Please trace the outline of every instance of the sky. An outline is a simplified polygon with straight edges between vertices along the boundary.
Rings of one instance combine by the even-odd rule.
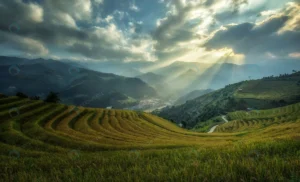
[[[293,1],[289,0],[0,0],[0,54],[5,55],[32,58],[38,57],[56,59],[64,59],[95,62],[111,61],[128,62],[154,62],[160,64],[171,63],[177,61],[215,63],[225,57],[232,62],[237,64],[292,60],[300,60],[300,0]]]

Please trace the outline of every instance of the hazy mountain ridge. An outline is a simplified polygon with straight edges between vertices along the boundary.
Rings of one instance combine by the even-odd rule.
[[[179,98],[174,104],[175,105],[179,105],[183,104],[188,101],[191,100],[192,100],[196,98],[206,94],[215,91],[211,89],[206,89],[208,90],[195,90]]]
[[[0,57],[0,77],[1,84],[0,89],[2,93],[13,95],[16,91],[20,91],[32,96],[35,95],[45,95],[51,91],[60,93],[63,101],[66,100],[70,103],[74,104],[78,104],[98,94],[102,94],[102,96],[98,98],[98,105],[93,103],[93,106],[104,107],[111,105],[120,108],[131,106],[136,104],[139,99],[146,97],[155,97],[157,94],[154,89],[138,78],[128,78],[108,73],[102,73],[71,65],[60,61],[37,59],[31,61],[31,60],[20,58],[4,57]],[[120,102],[118,105],[118,98],[124,98],[120,100],[123,104],[127,99],[130,104],[127,103],[123,105]],[[82,95],[81,99],[78,99],[77,95]]]

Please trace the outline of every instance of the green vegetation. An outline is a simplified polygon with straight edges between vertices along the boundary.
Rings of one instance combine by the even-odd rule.
[[[51,92],[50,92],[47,97],[46,96],[45,102],[54,103],[59,103],[60,102],[59,93]]]
[[[216,133],[208,134],[192,132],[178,127],[174,124],[156,116],[147,113],[124,110],[83,108],[22,98],[16,97],[6,97],[0,94],[0,116],[1,120],[0,127],[0,181],[150,181],[296,181],[300,179],[300,133],[300,121],[299,114],[287,119],[284,123],[260,129],[255,132],[233,133]],[[277,112],[293,113],[299,113],[299,105],[295,105],[288,109],[283,109]],[[241,114],[236,114],[232,113],[232,117],[245,117]],[[262,113],[267,114],[267,110]]]
[[[290,103],[297,102],[299,102],[300,98],[299,95],[300,91],[300,87],[296,83],[300,81],[300,72],[297,72],[290,75],[286,74],[278,77],[267,77],[260,80],[254,80],[246,82],[242,82],[244,83],[239,87],[239,90],[236,90],[234,94],[235,97],[241,99],[251,99],[266,100],[271,101],[276,100],[274,101],[284,100]]]
[[[293,128],[288,126],[290,123],[296,121],[300,119],[300,103],[295,104],[279,108],[272,109],[266,110],[254,110],[250,112],[240,111],[235,112],[227,114],[227,117],[232,121],[217,127],[215,131],[222,132],[232,132],[249,131],[254,130],[255,133],[259,129],[274,125],[276,126],[276,129],[287,126],[287,130],[293,130]]]
[[[28,96],[21,92],[17,92],[16,95],[17,96],[21,98],[28,98]]]
[[[207,94],[192,100],[188,101],[184,104],[179,106],[168,107],[158,111],[152,112],[168,120],[174,120],[177,124],[182,121],[186,121],[189,128],[193,128],[200,122],[204,122],[214,117],[226,114],[227,113],[241,110],[262,109],[270,109],[300,102],[300,88],[297,84],[300,80],[300,72],[296,72],[289,75],[287,74],[276,77],[268,77],[258,80],[251,80],[229,85],[224,88]]]
[[[220,117],[222,116],[219,116],[215,117],[205,122],[199,122],[193,129],[194,131],[201,132],[208,132],[213,126],[218,125],[225,123],[225,121]]]

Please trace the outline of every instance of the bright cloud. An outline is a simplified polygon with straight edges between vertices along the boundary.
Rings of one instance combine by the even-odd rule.
[[[125,62],[146,61],[155,61],[161,63],[179,61],[215,62],[226,57],[227,61],[236,63],[253,62],[263,59],[272,60],[287,57],[299,59],[300,6],[298,1],[284,0],[276,0],[272,1],[264,0],[159,0],[155,1],[115,0],[70,0],[66,1],[56,0],[46,0],[42,1],[32,0],[12,0],[0,2],[0,16],[5,18],[0,19],[0,47],[33,55],[49,57],[62,57],[67,55],[72,59],[79,59],[101,61],[121,61]]]

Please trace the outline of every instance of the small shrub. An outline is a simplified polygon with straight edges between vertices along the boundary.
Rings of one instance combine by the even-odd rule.
[[[17,96],[21,98],[27,98],[29,97],[25,94],[21,92],[17,92],[16,95]]]
[[[61,101],[58,95],[59,95],[59,93],[51,92],[50,92],[47,97],[46,96],[45,102],[54,103],[59,103]]]

